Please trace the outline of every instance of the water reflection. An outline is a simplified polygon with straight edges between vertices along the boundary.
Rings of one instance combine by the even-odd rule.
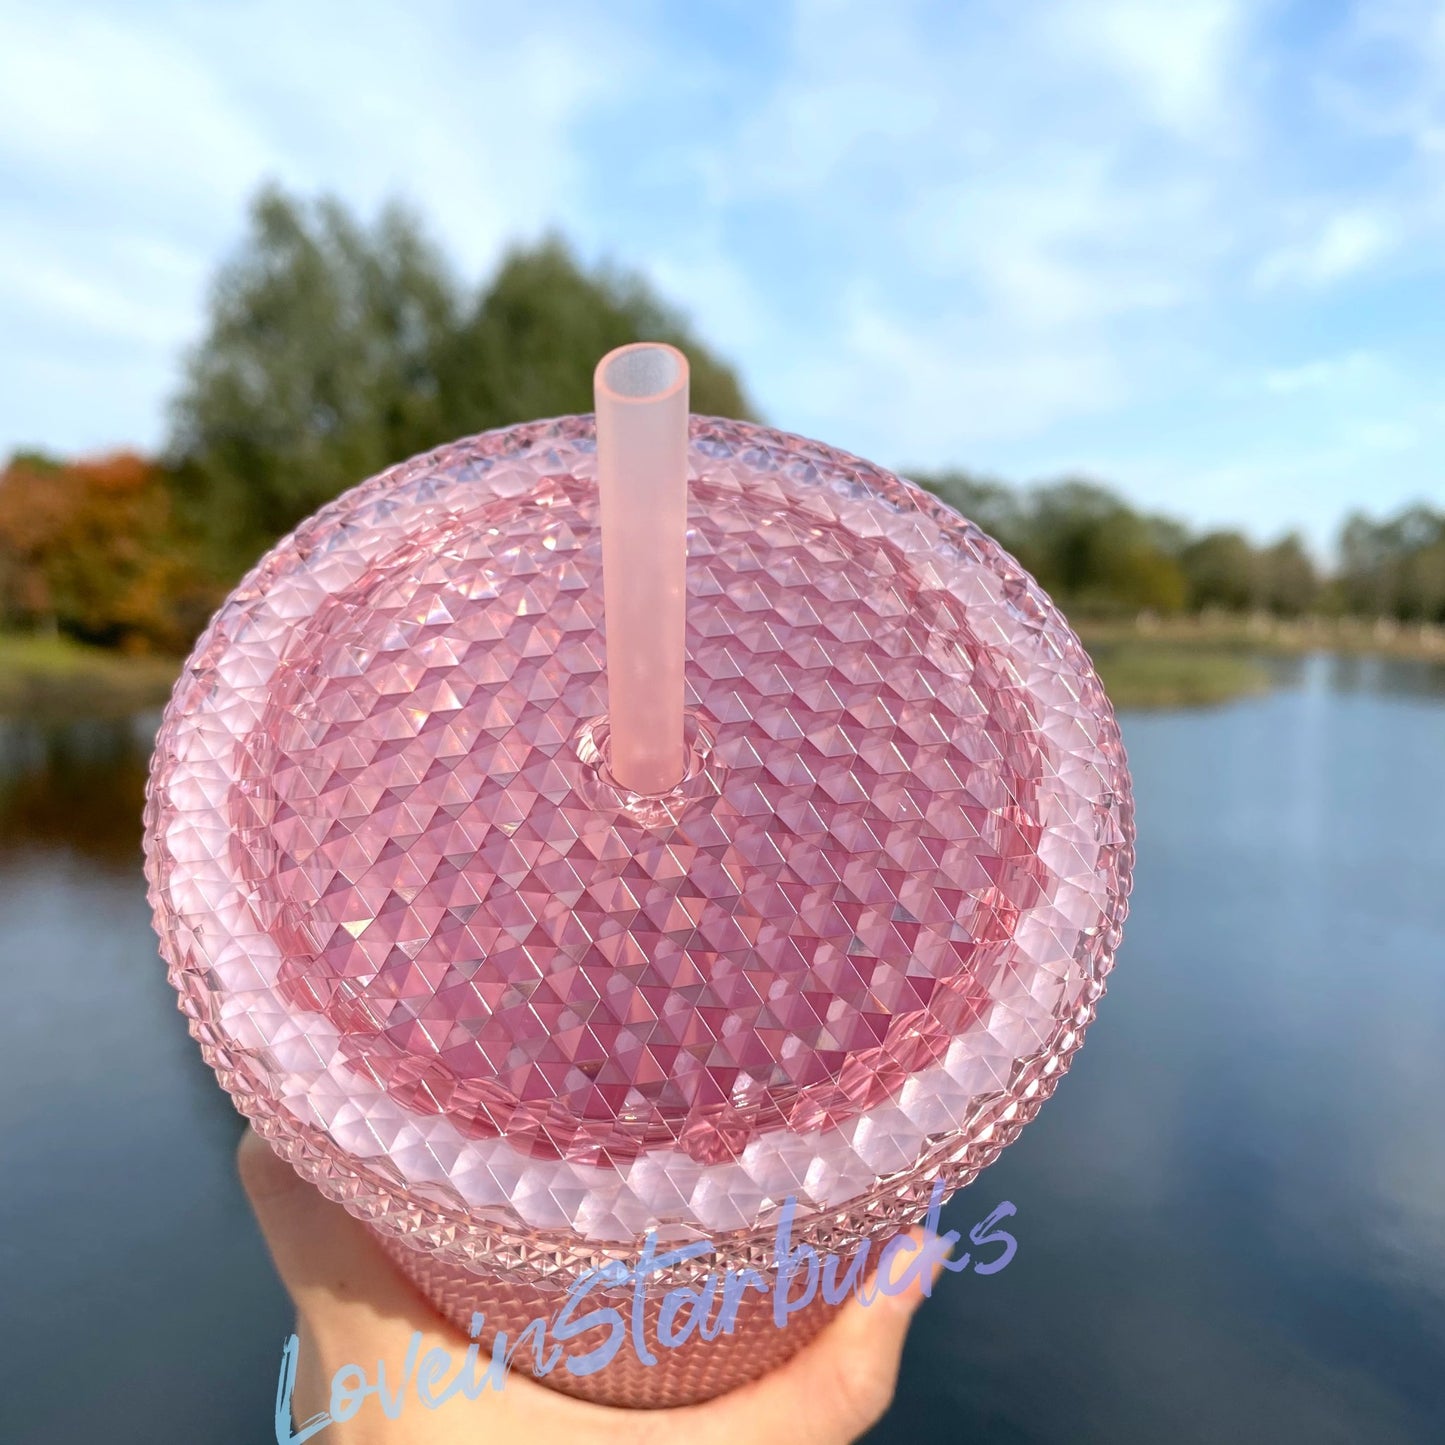
[[[1307,689],[1319,693],[1366,693],[1383,696],[1411,696],[1430,699],[1445,698],[1445,661],[1426,661],[1363,653],[1304,653],[1272,655],[1259,658],[1269,669],[1279,687]]]
[[[1139,870],[1124,951],[1090,1040],[1055,1099],[1013,1148],[949,1207],[956,1228],[1001,1196],[1018,1204],[1019,1258],[1003,1276],[943,1293],[927,1307],[907,1360],[901,1404],[876,1438],[959,1437],[1004,1441],[1431,1441],[1439,1439],[1439,1360],[1445,1356],[1445,1132],[1438,1124],[1445,1029],[1445,824],[1445,670],[1384,658],[1313,656],[1270,658],[1279,690],[1216,710],[1125,716],[1124,729],[1139,800]]]
[[[93,861],[116,867],[130,866],[139,854],[143,799],[149,756],[160,720],[160,710],[128,718],[75,720],[66,723],[0,719],[0,849],[65,849]]]

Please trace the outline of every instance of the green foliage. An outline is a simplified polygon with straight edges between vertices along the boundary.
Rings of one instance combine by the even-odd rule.
[[[987,533],[1006,550],[1027,566],[1024,554],[1030,550],[1030,514],[1024,498],[1018,490],[1001,481],[960,470],[951,470],[935,474],[913,473],[912,479],[932,492]]]
[[[1158,546],[1147,521],[1108,489],[1091,481],[1072,478],[1036,490],[1033,512],[1037,569],[1040,582],[1067,604],[1096,615],[1117,611],[1175,613],[1183,607],[1187,591],[1178,563]]]
[[[593,405],[593,372],[600,357],[619,346],[643,339],[672,343],[689,355],[691,411],[743,419],[752,413],[732,370],[711,356],[680,315],[659,302],[641,280],[606,270],[588,276],[559,239],[552,237],[534,249],[514,249],[450,342],[442,378],[444,408],[448,424],[457,436],[536,418],[591,412]]]
[[[1340,588],[1345,609],[1368,615],[1389,615],[1403,621],[1445,622],[1445,514],[1417,504],[1378,524],[1358,513],[1349,517],[1342,531]]]
[[[1264,607],[1276,614],[1288,617],[1298,617],[1314,610],[1321,594],[1321,581],[1299,535],[1292,532],[1259,554],[1260,574],[1260,599]]]
[[[175,411],[171,451],[178,493],[210,537],[216,571],[232,574],[323,503],[386,466],[460,436],[527,419],[591,411],[594,364],[614,346],[645,339],[674,342],[690,356],[692,410],[745,418],[749,410],[736,378],[641,281],[609,272],[587,275],[558,239],[509,253],[492,284],[470,301],[409,214],[392,207],[368,230],[333,199],[304,204],[268,188],[253,206],[250,235],[214,285],[208,333],[190,360]]]
[[[1258,589],[1255,551],[1248,540],[1238,531],[1213,531],[1186,545],[1181,554],[1181,562],[1187,582],[1192,605],[1196,608],[1212,607],[1232,611],[1244,611],[1255,605]]]
[[[1169,615],[1183,609],[1188,596],[1185,578],[1175,554],[1182,530],[1179,525],[1140,515],[1108,489],[1092,481],[1072,477],[1024,492],[961,471],[914,477],[987,532],[1039,579],[1040,583],[1066,607],[1094,615],[1133,613],[1147,610]]]
[[[222,559],[233,570],[326,501],[367,476],[446,437],[437,380],[440,357],[455,333],[461,303],[442,262],[403,211],[389,208],[369,231],[332,199],[304,205],[268,188],[253,206],[250,238],[221,272],[213,289],[208,334],[190,359],[174,413],[173,451],[181,490],[195,513],[203,518]]]
[[[1445,516],[1417,506],[1379,525],[1359,515],[1350,519],[1343,536],[1344,570],[1336,583],[1322,579],[1299,534],[1291,533],[1268,546],[1255,546],[1239,531],[1217,530],[1198,535],[1173,518],[1138,513],[1109,488],[1075,476],[1023,490],[962,470],[914,475],[916,479],[999,541],[1068,609],[1097,619],[1146,611],[1164,615],[1213,609],[1237,613],[1260,610],[1291,618],[1322,610],[1394,616],[1403,620],[1445,620]]]

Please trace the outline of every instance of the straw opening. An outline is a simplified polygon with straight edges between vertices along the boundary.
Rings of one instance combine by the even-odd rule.
[[[604,385],[617,396],[631,400],[645,400],[661,396],[673,388],[682,376],[683,369],[677,354],[669,346],[643,344],[623,349],[613,356],[604,369],[602,380]]]

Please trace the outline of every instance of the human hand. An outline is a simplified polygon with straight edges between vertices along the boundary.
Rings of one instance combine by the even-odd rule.
[[[662,1410],[632,1411],[585,1403],[539,1384],[523,1371],[509,1372],[504,1388],[451,1399],[435,1410],[413,1407],[391,1420],[372,1397],[349,1422],[329,1424],[314,1437],[320,1445],[521,1445],[661,1445],[665,1442],[714,1445],[846,1445],[878,1421],[892,1399],[908,1324],[925,1294],[916,1282],[895,1296],[880,1292],[867,1307],[852,1297],[823,1331],[785,1364],[761,1378],[704,1404]],[[248,1127],[237,1156],[242,1179],[279,1273],[297,1309],[300,1350],[293,1401],[295,1418],[303,1422],[328,1409],[331,1379],[342,1366],[401,1361],[419,1333],[418,1359],[434,1346],[454,1355],[471,1343],[426,1304],[394,1267],[361,1224],[303,1180]]]

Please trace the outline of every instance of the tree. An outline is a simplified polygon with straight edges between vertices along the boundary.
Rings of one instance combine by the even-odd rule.
[[[1378,524],[1360,513],[1351,514],[1342,529],[1340,547],[1342,561],[1340,587],[1347,609],[1364,615],[1392,616],[1404,621],[1445,621],[1445,515],[1419,503]]]
[[[961,470],[949,470],[938,473],[909,473],[913,480],[934,494],[984,531],[1026,566],[1025,554],[1031,549],[1030,520],[1027,508],[1017,490],[1000,481]]]
[[[387,465],[443,439],[437,371],[440,354],[455,332],[459,295],[443,263],[406,212],[392,206],[369,231],[330,198],[306,205],[268,187],[252,206],[250,234],[240,252],[223,267],[213,288],[208,333],[189,360],[184,385],[175,403],[172,448],[184,492],[232,568],[338,493]]]
[[[1189,606],[1195,610],[1211,607],[1242,612],[1255,605],[1258,591],[1256,558],[1252,546],[1243,535],[1235,531],[1214,531],[1190,543],[1181,553],[1181,563],[1187,583]]]
[[[1407,508],[1384,526],[1386,545],[1393,559],[1395,615],[1402,621],[1434,622],[1445,616],[1445,517],[1422,504]]]
[[[1194,538],[1187,524],[1173,518],[1152,514],[1143,519],[1152,546],[1165,555],[1178,560]]]
[[[1154,545],[1142,520],[1138,520],[1121,535],[1114,536],[1102,552],[1099,575],[1093,587],[1085,590],[1080,599],[1086,606],[1093,598],[1095,610],[1106,610],[1116,607],[1133,612],[1146,611],[1171,615],[1184,611],[1187,601],[1187,584],[1178,562]]]
[[[178,651],[186,646],[218,599],[194,561],[194,544],[176,520],[166,479],[156,465],[128,452],[64,465],[32,458],[14,460],[0,475],[0,558],[4,561],[3,617],[6,624],[66,633],[84,641],[139,650]]]
[[[1298,533],[1290,533],[1260,554],[1258,560],[1262,601],[1269,610],[1281,616],[1298,617],[1312,610],[1319,596],[1320,584],[1314,565]]]
[[[917,480],[990,534],[1053,594],[1069,607],[1092,613],[1136,612],[1147,609],[1163,613],[1179,612],[1186,600],[1186,585],[1175,554],[1183,544],[1184,528],[1163,518],[1139,515],[1112,491],[1088,479],[1070,478],[1022,492],[997,481],[958,470],[914,475]]]
[[[662,303],[641,279],[604,268],[591,275],[583,271],[563,241],[553,236],[535,247],[510,250],[493,281],[450,341],[442,375],[443,403],[449,426],[457,436],[535,418],[591,412],[593,405],[593,373],[598,360],[615,347],[642,340],[672,343],[689,356],[690,407],[696,413],[746,419],[752,412],[734,372],[705,348],[680,314]]]
[[[1070,477],[1036,489],[1032,515],[1033,553],[1038,580],[1067,605],[1088,612],[1141,611],[1176,612],[1184,605],[1186,590],[1179,564],[1157,544],[1157,523],[1138,514],[1110,490],[1086,478]]]
[[[268,188],[253,205],[249,235],[216,280],[207,334],[190,359],[175,411],[171,450],[180,495],[211,536],[218,571],[233,573],[324,502],[391,464],[463,435],[519,421],[592,410],[592,376],[597,360],[615,346],[641,340],[671,341],[689,354],[692,410],[745,418],[750,411],[733,372],[704,348],[679,315],[656,299],[642,281],[610,272],[584,273],[559,239],[509,253],[491,285],[470,302],[416,222],[394,206],[368,229],[331,198],[305,204]]]

